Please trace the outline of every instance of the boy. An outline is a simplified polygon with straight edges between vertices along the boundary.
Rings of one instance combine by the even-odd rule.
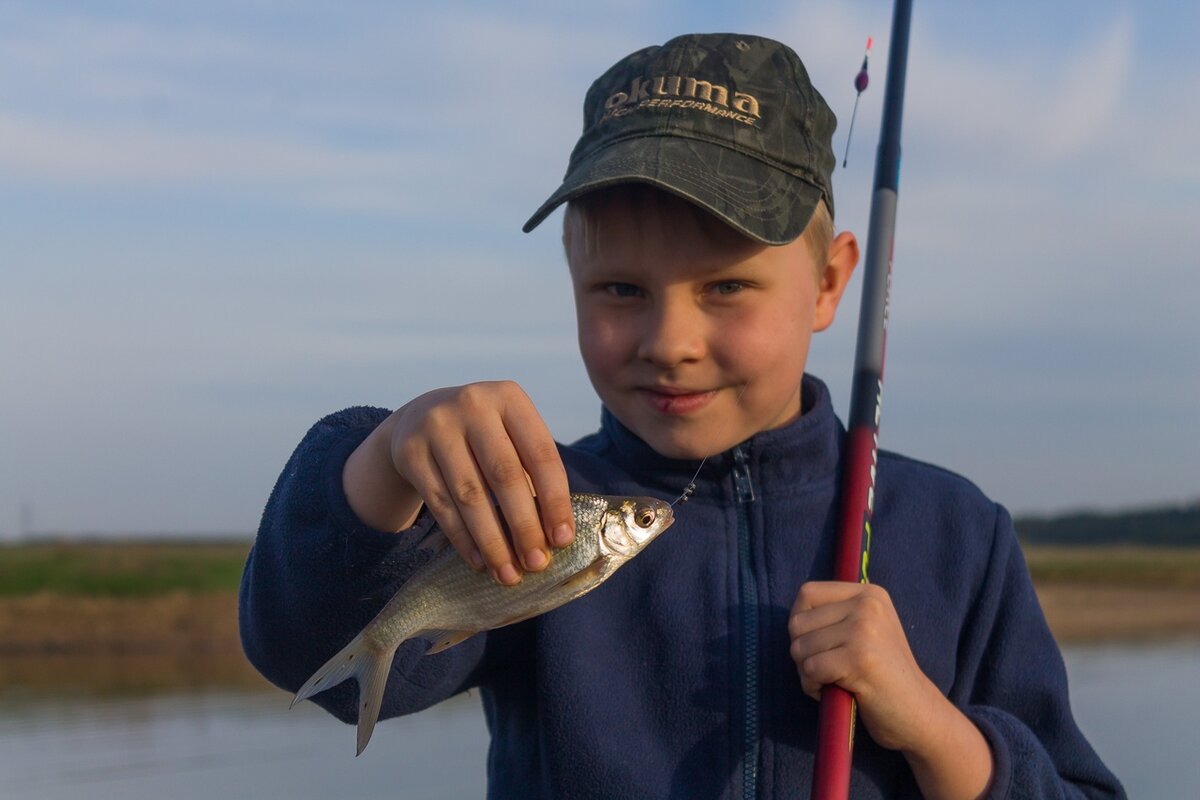
[[[835,683],[856,694],[860,723],[851,788],[854,797],[1107,797],[1122,791],[1077,730],[1069,710],[1063,664],[1037,604],[1007,514],[958,476],[892,454],[880,454],[872,586],[823,582],[831,569],[842,430],[823,384],[803,373],[811,334],[829,326],[859,255],[853,234],[832,234],[833,116],[792,51],[779,43],[748,36],[694,34],[628,55],[594,83],[585,102],[585,126],[562,185],[525,226],[527,232],[565,201],[564,243],[576,301],[581,355],[603,407],[601,431],[570,446],[557,447],[528,398],[512,383],[475,384],[427,393],[395,411],[353,408],[319,421],[301,443],[272,494],[243,582],[242,627],[247,655],[276,684],[293,690],[364,625],[414,566],[413,545],[437,523],[465,559],[503,584],[515,584],[573,536],[568,490],[675,497],[707,458],[674,528],[594,593],[539,618],[477,636],[437,656],[423,657],[424,643],[408,642],[396,654],[382,716],[413,712],[479,685],[492,735],[488,794],[497,797],[792,797],[810,786],[820,688]],[[315,699],[345,721],[355,721],[354,686],[344,683]]]

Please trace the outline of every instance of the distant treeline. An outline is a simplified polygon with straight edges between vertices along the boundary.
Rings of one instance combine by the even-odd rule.
[[[1065,545],[1120,544],[1159,546],[1200,546],[1200,501],[1187,505],[1107,512],[1076,512],[1044,517],[1026,516],[1015,518],[1015,525],[1019,538],[1026,543]]]

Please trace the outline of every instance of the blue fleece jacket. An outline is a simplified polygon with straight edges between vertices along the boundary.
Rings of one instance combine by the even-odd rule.
[[[705,464],[690,501],[677,509],[676,524],[595,592],[541,617],[472,638],[438,655],[424,657],[425,642],[411,640],[396,653],[381,717],[415,712],[472,687],[479,687],[492,739],[488,762],[489,798],[793,798],[806,795],[811,782],[819,706],[802,692],[788,649],[787,615],[802,582],[828,578],[832,570],[838,476],[844,436],[823,383],[806,376],[802,417],[784,428],[764,432]],[[1035,596],[1008,514],[967,481],[947,471],[885,452],[880,455],[869,576],[889,592],[918,663],[933,682],[980,727],[992,747],[996,767],[992,798],[1124,797],[1123,791],[1078,730],[1070,711],[1064,666]],[[341,489],[341,468],[349,454],[389,412],[355,407],[322,419],[309,431],[286,466],[268,502],[241,586],[241,630],[247,657],[274,683],[292,692],[367,623],[419,562],[413,547],[433,523],[424,513],[412,530],[398,534],[370,529],[354,516]],[[573,491],[675,498],[689,481],[697,464],[663,458],[604,411],[601,431],[561,450]],[[852,798],[919,797],[916,783],[902,755],[880,748],[860,728],[854,755]],[[345,722],[355,721],[355,684],[349,681],[314,698]]]

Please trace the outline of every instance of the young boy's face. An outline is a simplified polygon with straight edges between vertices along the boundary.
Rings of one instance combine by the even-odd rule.
[[[817,265],[804,236],[784,246],[770,247],[750,240],[697,207],[668,193],[621,187],[587,198],[587,211],[569,210],[564,235],[576,302],[580,349],[590,378],[603,403],[623,423],[658,452],[669,457],[697,459],[727,450],[758,432],[787,424],[801,413],[800,385],[812,333],[829,325],[857,259],[857,245],[851,233],[836,237],[826,264]]]

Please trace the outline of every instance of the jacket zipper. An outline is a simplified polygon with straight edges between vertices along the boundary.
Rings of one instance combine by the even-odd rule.
[[[759,717],[759,638],[757,581],[754,573],[751,546],[749,505],[755,498],[748,462],[748,457],[744,447],[740,446],[733,450],[734,464],[732,472],[737,503],[741,622],[743,634],[744,722],[743,731],[742,766],[743,800],[754,800],[757,796],[757,780],[759,761],[760,722]]]

